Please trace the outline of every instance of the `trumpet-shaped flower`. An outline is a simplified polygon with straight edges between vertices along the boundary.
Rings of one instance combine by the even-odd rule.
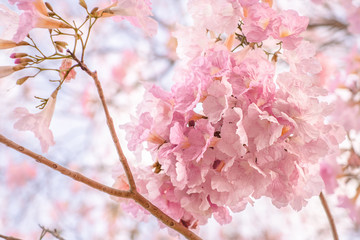
[[[144,30],[148,36],[152,36],[156,34],[158,25],[154,19],[149,16],[153,15],[151,11],[151,4],[150,0],[112,0],[112,4],[109,6],[101,10],[99,10],[97,14],[102,17],[117,17],[121,20],[124,19],[128,20],[131,24]]]
[[[19,119],[14,125],[15,129],[23,131],[31,131],[34,133],[35,137],[39,139],[41,146],[42,152],[47,153],[49,146],[55,145],[52,132],[49,128],[54,111],[56,101],[57,89],[51,96],[48,100],[46,105],[44,109],[38,113],[35,114],[29,113],[27,109],[22,107],[19,107],[14,110],[14,116]]]
[[[8,0],[12,4],[16,4],[19,10],[25,11],[20,15],[19,25],[17,31],[13,37],[13,41],[18,42],[24,39],[31,29],[36,28],[45,28],[49,29],[60,28],[69,28],[69,25],[61,21],[52,18],[48,16],[48,11],[45,4],[44,4],[43,0]]]

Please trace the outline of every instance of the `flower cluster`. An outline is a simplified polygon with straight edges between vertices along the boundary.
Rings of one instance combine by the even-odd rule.
[[[176,70],[175,77],[176,82],[169,93],[156,86],[148,86],[143,102],[138,108],[139,118],[124,126],[127,133],[128,148],[133,151],[141,150],[145,142],[153,157],[154,165],[135,170],[139,192],[145,195],[161,209],[185,226],[194,228],[205,223],[213,215],[218,222],[222,224],[231,222],[230,210],[236,212],[244,209],[246,205],[263,196],[271,198],[274,205],[280,207],[290,205],[298,211],[304,206],[309,198],[320,193],[323,183],[319,173],[319,160],[337,151],[339,142],[343,140],[343,130],[337,126],[323,123],[329,111],[328,103],[319,101],[319,97],[326,95],[327,91],[318,86],[312,75],[322,71],[314,57],[315,51],[308,42],[302,42],[298,34],[306,28],[308,20],[300,17],[294,11],[286,11],[279,14],[270,8],[271,4],[254,1],[227,1],[227,11],[221,14],[213,13],[220,10],[216,7],[219,2],[215,0],[209,1],[190,1],[190,11],[206,3],[211,14],[219,19],[202,18],[194,15],[195,23],[203,19],[201,25],[211,31],[211,23],[217,31],[228,31],[217,26],[221,18],[232,19],[238,10],[234,5],[241,4],[244,15],[236,16],[244,22],[239,30],[245,31],[232,34],[223,42],[218,38],[208,39],[204,30],[200,46],[195,44],[182,46],[192,59]],[[285,49],[280,56],[278,51],[271,59],[267,52],[257,44],[244,44],[244,37],[256,42],[264,40],[270,36],[283,42]],[[281,56],[282,61],[288,65],[289,70],[278,74],[276,71],[277,61]],[[241,50],[232,51],[236,35]],[[120,175],[117,179],[116,185],[125,179]],[[261,12],[267,10],[268,15]],[[266,30],[270,25],[272,30]]]

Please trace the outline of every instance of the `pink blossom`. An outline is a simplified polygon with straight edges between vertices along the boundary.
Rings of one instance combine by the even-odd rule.
[[[346,209],[349,213],[350,218],[355,222],[358,223],[360,223],[360,209],[359,205],[356,200],[357,199],[350,199],[346,196],[339,196],[338,199],[339,204],[338,206]]]
[[[320,174],[325,184],[325,188],[327,193],[332,194],[337,187],[338,185],[337,181],[337,177],[341,172],[341,166],[336,163],[336,159],[335,159],[331,161],[325,161],[321,162],[320,169]]]
[[[274,20],[275,14],[275,10],[274,10],[265,4],[258,4],[253,5],[247,9],[247,16],[244,20],[244,24],[242,27],[243,31],[249,42],[260,42],[268,38],[268,37],[271,32],[272,28],[272,24]]]
[[[11,188],[21,187],[31,180],[35,178],[37,174],[37,171],[35,167],[27,162],[19,163],[15,163],[12,161],[10,161],[6,170],[6,176],[5,174],[6,181],[6,185],[10,187]]]
[[[349,10],[348,17],[347,19],[349,23],[348,29],[351,33],[356,34],[360,34],[360,24],[359,26],[360,18],[360,7],[356,7],[354,6],[350,9]]]
[[[300,43],[302,39],[299,35],[306,30],[309,20],[307,17],[299,16],[297,12],[293,10],[287,10],[279,13],[274,20],[273,27],[271,35],[276,39],[283,41],[283,47],[291,50],[295,48]]]
[[[290,70],[275,75],[275,62],[270,61],[262,49],[248,47],[235,53],[221,43],[208,43],[183,46],[185,52],[190,51],[184,64],[178,66],[174,77],[175,83],[169,93],[158,87],[147,87],[143,102],[138,106],[138,118],[134,117],[131,123],[125,125],[129,149],[136,150],[141,149],[145,143],[153,158],[155,169],[150,165],[136,167],[139,190],[161,209],[190,228],[205,224],[212,215],[221,225],[230,221],[229,211],[242,211],[249,202],[264,196],[271,198],[274,205],[278,207],[291,206],[297,211],[306,205],[308,199],[319,194],[324,185],[319,173],[319,160],[336,155],[339,142],[343,141],[344,133],[337,125],[325,123],[325,117],[330,113],[330,106],[317,98],[328,93],[313,80],[312,74],[319,72],[320,68],[314,57],[315,52],[311,46],[300,41],[295,33],[294,38],[285,40],[292,49],[287,46],[284,59],[290,66]],[[197,32],[187,31],[190,39],[196,39]],[[207,3],[201,0],[199,3],[191,2],[193,8]],[[293,17],[291,11],[280,16],[289,15]],[[208,20],[197,24],[210,24]],[[290,24],[289,29],[297,28]]]
[[[122,58],[120,62],[112,69],[112,75],[115,81],[120,84],[123,88],[128,88],[127,83],[126,85],[125,79],[128,73],[138,61],[138,56],[135,52],[131,51],[125,51],[122,56]]]
[[[240,11],[240,6],[233,1],[227,0],[193,0],[188,2],[188,11],[192,16],[195,22],[195,25],[203,29],[207,29],[215,32],[216,33],[226,33],[231,34],[236,30],[239,19]]]
[[[72,60],[67,58],[63,60],[59,70],[60,70],[59,74],[61,79],[63,80],[67,72],[72,66]],[[67,75],[65,79],[65,81],[69,82],[71,79],[75,79],[76,75],[76,71],[73,69],[71,69],[69,73]]]
[[[8,0],[12,4],[16,4],[19,10],[25,11],[20,15],[19,26],[16,33],[13,37],[13,41],[18,42],[24,39],[31,29],[36,28],[45,28],[49,29],[60,28],[70,28],[67,24],[61,21],[53,19],[48,16],[48,11],[43,1],[44,0]]]
[[[14,116],[20,119],[14,124],[14,128],[21,131],[31,131],[34,133],[35,137],[39,139],[41,146],[42,152],[47,153],[49,146],[55,145],[52,132],[49,128],[54,111],[56,101],[57,89],[51,96],[48,100],[46,105],[44,109],[38,113],[34,114],[29,113],[26,108],[19,107],[14,110]]]
[[[117,18],[121,20],[125,19],[128,20],[131,24],[144,30],[149,37],[153,36],[156,34],[158,26],[157,22],[149,16],[153,16],[151,9],[151,4],[150,0],[112,0],[112,4],[104,9],[98,11],[99,16],[106,17],[120,16]]]

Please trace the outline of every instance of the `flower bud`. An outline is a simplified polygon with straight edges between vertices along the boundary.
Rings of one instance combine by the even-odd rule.
[[[30,62],[33,62],[33,60],[29,58],[18,58],[15,60],[15,64],[26,64]]]
[[[60,41],[56,41],[54,42],[56,47],[58,51],[63,52],[64,49],[66,49],[68,44],[66,42]]]
[[[18,71],[24,69],[26,65],[22,64],[19,64],[17,65],[13,67],[12,66],[13,71]]]
[[[87,9],[87,5],[85,1],[83,0],[79,0],[79,4],[85,9]]]
[[[26,45],[30,45],[27,42],[23,41],[22,41],[18,43],[17,43],[13,41],[8,40],[0,39],[0,49],[6,49],[13,48],[19,46]]]
[[[28,54],[24,53],[14,53],[10,55],[10,58],[14,58],[12,59],[18,58],[22,58],[28,56]]]
[[[49,4],[51,3],[45,2],[45,4],[49,11],[50,10],[51,12],[55,12],[54,11],[51,5]]]
[[[92,9],[90,13],[91,15],[95,15],[99,8],[97,7],[96,7]]]
[[[32,76],[26,76],[24,77],[23,77],[17,80],[16,84],[18,85],[22,85],[27,79],[31,77]]]

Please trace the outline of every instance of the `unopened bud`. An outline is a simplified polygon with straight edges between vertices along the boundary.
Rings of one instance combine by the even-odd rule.
[[[79,4],[84,8],[87,9],[87,5],[85,1],[83,0],[79,0]]]
[[[63,52],[64,48],[65,50],[68,44],[66,42],[60,41],[55,41],[54,44],[55,42],[55,46],[58,51]]]
[[[18,71],[24,69],[25,67],[25,65],[21,64],[19,64],[17,65],[12,68],[14,71]]]
[[[25,41],[20,41],[22,42],[17,43],[17,46],[22,46],[29,45],[29,43]]]
[[[54,12],[54,11],[51,5],[49,4],[51,3],[45,2],[46,7],[52,12]]]
[[[33,62],[33,60],[29,58],[18,58],[15,60],[15,64],[22,64],[26,63],[26,64],[30,62]]]
[[[95,15],[95,14],[98,10],[100,8],[96,7],[92,9],[90,13],[91,15]]]
[[[54,43],[59,46],[63,48],[66,48],[68,44],[69,43],[67,43],[63,41],[55,41]]]
[[[16,84],[18,85],[22,85],[27,79],[31,77],[32,76],[26,76],[24,77],[23,77],[17,80]]]
[[[10,58],[14,58],[12,59],[18,58],[22,58],[28,56],[28,54],[24,53],[14,53],[10,55]]]

